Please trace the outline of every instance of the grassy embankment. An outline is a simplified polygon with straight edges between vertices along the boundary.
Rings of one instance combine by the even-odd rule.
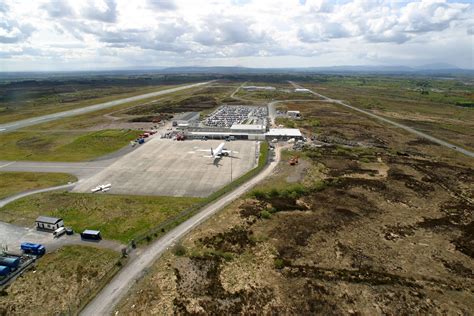
[[[165,85],[163,86],[157,86],[141,88],[130,88],[116,87],[105,89],[92,89],[74,92],[64,93],[53,93],[26,101],[18,105],[18,102],[14,104],[10,104],[5,102],[0,102],[0,124],[59,112],[88,106],[134,96],[176,87],[175,85]]]
[[[344,100],[350,104],[370,111],[425,132],[468,149],[474,149],[474,108],[465,105],[474,104],[474,87],[460,80],[411,79],[401,78],[373,78],[343,77],[330,79],[326,82],[315,84],[302,84],[306,87],[312,88],[326,96]]]
[[[38,261],[34,273],[30,271],[25,273],[8,287],[2,294],[0,308],[0,315],[15,315],[19,314],[28,315],[36,314],[57,315],[76,314],[90,295],[102,287],[119,268],[120,254],[111,250],[75,245],[76,246],[65,246],[55,252],[47,254]]]
[[[69,182],[74,182],[78,179],[72,175],[60,173],[41,173],[19,172],[0,172],[0,199],[22,192],[30,190],[34,190],[44,188],[66,184]]]
[[[31,196],[15,201],[0,209],[0,220],[9,223],[26,226],[31,226],[37,216],[42,215],[54,216],[63,218],[67,226],[71,226],[74,230],[79,231],[86,229],[100,229],[104,238],[117,240],[121,242],[126,243],[154,227],[159,223],[175,216],[192,205],[201,202],[202,198],[160,197],[113,195],[97,195],[62,192],[48,192]]]

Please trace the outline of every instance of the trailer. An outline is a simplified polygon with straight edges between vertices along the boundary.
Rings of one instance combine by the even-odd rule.
[[[11,269],[15,269],[19,267],[20,263],[20,258],[18,257],[6,257],[0,256],[0,265],[9,267]]]
[[[7,276],[11,271],[11,270],[8,266],[0,265],[0,276]]]
[[[27,254],[40,255],[44,255],[45,253],[45,247],[42,245],[33,243],[25,242],[20,244],[20,249],[24,251],[23,252]]]
[[[90,240],[101,240],[102,238],[100,231],[94,230],[85,230],[79,235],[81,235],[81,239]]]

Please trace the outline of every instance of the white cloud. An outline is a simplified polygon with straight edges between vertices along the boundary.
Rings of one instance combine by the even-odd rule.
[[[73,9],[69,4],[67,1],[55,0],[51,0],[50,2],[44,3],[43,5],[39,6],[46,11],[51,18],[57,18],[72,17],[76,14],[75,13]]]
[[[177,6],[174,0],[148,0],[148,3],[151,9],[158,10],[176,10],[177,8]]]
[[[112,22],[116,22],[117,18],[117,14],[118,14],[116,6],[117,6],[115,0],[111,0],[95,1],[89,0],[86,5],[81,12],[83,16],[87,19],[110,23]]]
[[[415,65],[427,61],[452,63],[458,66],[472,68],[474,11],[473,4],[450,1],[413,1],[394,2],[386,0],[355,0],[351,1],[315,0],[209,0],[99,0],[95,1],[51,0],[3,0],[0,5],[0,65],[7,65],[10,70],[40,67],[80,68],[82,64],[91,67],[125,67],[129,65],[139,65],[141,61],[151,66],[172,65],[230,65],[287,67],[296,66],[317,66],[347,64],[400,64]],[[446,45],[454,45],[456,49],[448,49]]]

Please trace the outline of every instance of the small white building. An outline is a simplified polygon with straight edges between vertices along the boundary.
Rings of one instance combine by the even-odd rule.
[[[303,88],[296,88],[295,91],[297,93],[309,93],[310,91],[309,89]]]
[[[300,111],[287,111],[287,116],[291,118],[301,118],[301,116]]]
[[[303,136],[299,129],[291,128],[277,128],[273,129],[270,129],[265,135],[267,139],[272,140],[272,139],[287,140],[293,138],[297,140],[302,139],[303,139]]]
[[[64,226],[64,224],[63,219],[54,217],[44,216],[39,216],[36,220],[36,229],[39,230],[54,231],[59,228]]]

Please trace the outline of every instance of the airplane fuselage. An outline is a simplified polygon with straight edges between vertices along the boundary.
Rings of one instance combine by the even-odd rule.
[[[211,154],[214,158],[215,159],[220,158],[222,156],[228,155],[228,153],[227,152],[223,152],[224,150],[225,143],[223,142],[214,150],[213,151],[211,147]]]

